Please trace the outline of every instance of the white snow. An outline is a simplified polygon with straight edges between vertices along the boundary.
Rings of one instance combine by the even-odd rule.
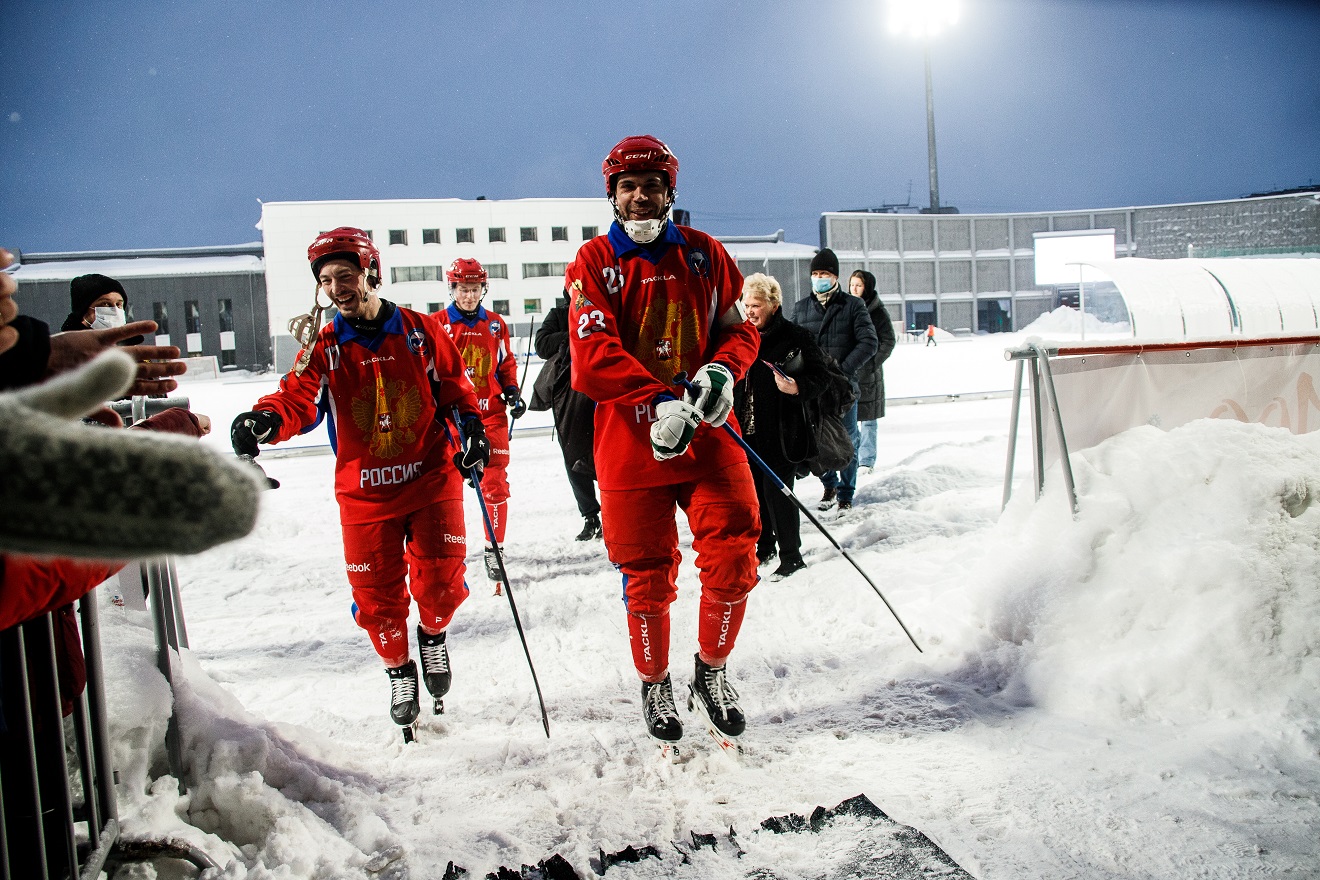
[[[805,572],[755,589],[730,671],[749,716],[748,755],[736,764],[688,726],[696,756],[684,765],[661,763],[644,734],[616,573],[597,544],[572,541],[579,524],[553,439],[514,433],[507,566],[549,710],[552,738],[543,736],[531,680],[505,599],[492,597],[481,573],[479,540],[469,540],[469,596],[450,631],[455,684],[440,719],[423,712],[419,743],[406,746],[387,715],[388,682],[372,649],[350,618],[329,454],[263,454],[260,461],[284,486],[267,494],[252,536],[177,563],[192,650],[183,652],[177,702],[191,789],[182,797],[165,773],[163,737],[169,695],[155,670],[146,616],[103,602],[112,727],[126,832],[184,836],[225,866],[221,878],[440,877],[451,859],[473,877],[562,854],[585,877],[597,852],[654,844],[665,859],[609,869],[612,877],[743,877],[759,866],[780,877],[825,877],[846,856],[812,835],[759,832],[760,820],[865,794],[898,821],[920,828],[977,878],[1315,876],[1320,864],[1320,508],[1320,436],[1207,420],[1166,433],[1140,427],[1073,456],[1081,513],[1071,518],[1057,472],[1038,502],[1024,481],[1000,514],[1010,400],[979,394],[1011,389],[1014,371],[1002,351],[1046,330],[1046,323],[1019,334],[900,344],[885,369],[892,398],[961,395],[960,401],[891,406],[880,426],[879,468],[861,479],[853,512],[826,524],[875,580],[925,650],[918,654],[857,572],[804,519]],[[181,391],[217,425],[206,442],[225,449],[229,421],[276,384],[269,376],[189,382]],[[698,587],[687,547],[673,617],[672,669],[681,688],[690,676]],[[746,858],[708,858],[681,869],[670,842],[736,827]],[[813,507],[821,487],[808,477],[797,494]],[[1076,338],[1057,316],[1049,316],[1052,338]],[[476,535],[478,508],[468,490],[468,534]],[[325,443],[323,427],[300,443]]]

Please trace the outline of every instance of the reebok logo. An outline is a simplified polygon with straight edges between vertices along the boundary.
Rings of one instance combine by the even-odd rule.
[[[349,572],[358,572],[358,573],[371,571],[371,567],[370,563],[346,563],[346,570]]]

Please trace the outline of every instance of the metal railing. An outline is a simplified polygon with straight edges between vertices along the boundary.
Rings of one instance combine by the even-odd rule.
[[[1048,402],[1059,448],[1061,468],[1071,510],[1074,515],[1078,512],[1078,504],[1065,433],[1061,418],[1052,374],[1050,370],[1050,352],[1035,342],[1027,342],[1022,348],[1006,350],[1006,359],[1016,361],[1015,379],[1011,411],[1002,505],[1006,508],[1011,496],[1024,373],[1030,367],[1030,395],[1033,480],[1037,500],[1043,494],[1045,467],[1045,440],[1043,392]]]
[[[112,766],[96,588],[78,600],[79,630],[87,681],[81,694],[63,694],[74,705],[70,722],[76,763],[69,765],[55,632],[58,610],[0,632],[0,668],[4,682],[4,753],[0,763],[0,880],[95,880],[104,870],[111,878],[121,863],[169,858],[187,861],[200,869],[220,867],[205,852],[181,841],[127,840],[121,837],[116,798],[117,773]],[[140,562],[140,582],[151,607],[156,643],[157,667],[173,690],[173,655],[188,644],[174,561],[166,558]],[[172,711],[165,737],[169,769],[183,793],[185,786],[177,713]],[[188,407],[186,397],[147,402],[141,398],[114,406],[135,421],[169,406]]]

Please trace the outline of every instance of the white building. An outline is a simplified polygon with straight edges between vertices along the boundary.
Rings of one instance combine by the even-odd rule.
[[[427,312],[436,311],[450,303],[444,272],[457,257],[478,259],[491,275],[485,306],[509,317],[514,335],[525,335],[533,318],[539,323],[561,295],[564,271],[583,242],[606,231],[613,219],[612,207],[605,198],[533,198],[504,200],[424,199],[282,202],[263,203],[260,224],[265,250],[267,295],[277,370],[287,367],[298,348],[286,331],[290,319],[311,310],[316,287],[306,257],[307,247],[318,234],[343,225],[366,229],[381,252],[383,283],[380,296],[399,305]]]

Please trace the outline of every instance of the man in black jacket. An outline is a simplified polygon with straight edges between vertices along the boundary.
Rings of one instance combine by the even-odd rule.
[[[865,304],[841,289],[838,282],[839,262],[832,249],[824,248],[814,255],[811,266],[812,295],[794,304],[793,321],[811,330],[823,350],[834,358],[852,383],[854,393],[859,392],[859,371],[870,364],[878,349],[878,336]],[[852,439],[855,454],[842,471],[824,473],[821,478],[825,490],[817,509],[828,510],[837,503],[840,512],[851,509],[858,467],[857,449],[861,439],[857,420],[858,410],[855,402],[842,419]]]
[[[583,541],[601,538],[600,504],[596,497],[593,446],[594,402],[570,386],[570,363],[568,345],[568,313],[566,301],[561,301],[547,315],[544,322],[535,335],[535,352],[544,360],[543,371],[552,371],[550,404],[569,482],[584,524],[576,540]],[[536,384],[538,392],[543,386],[539,378]]]

